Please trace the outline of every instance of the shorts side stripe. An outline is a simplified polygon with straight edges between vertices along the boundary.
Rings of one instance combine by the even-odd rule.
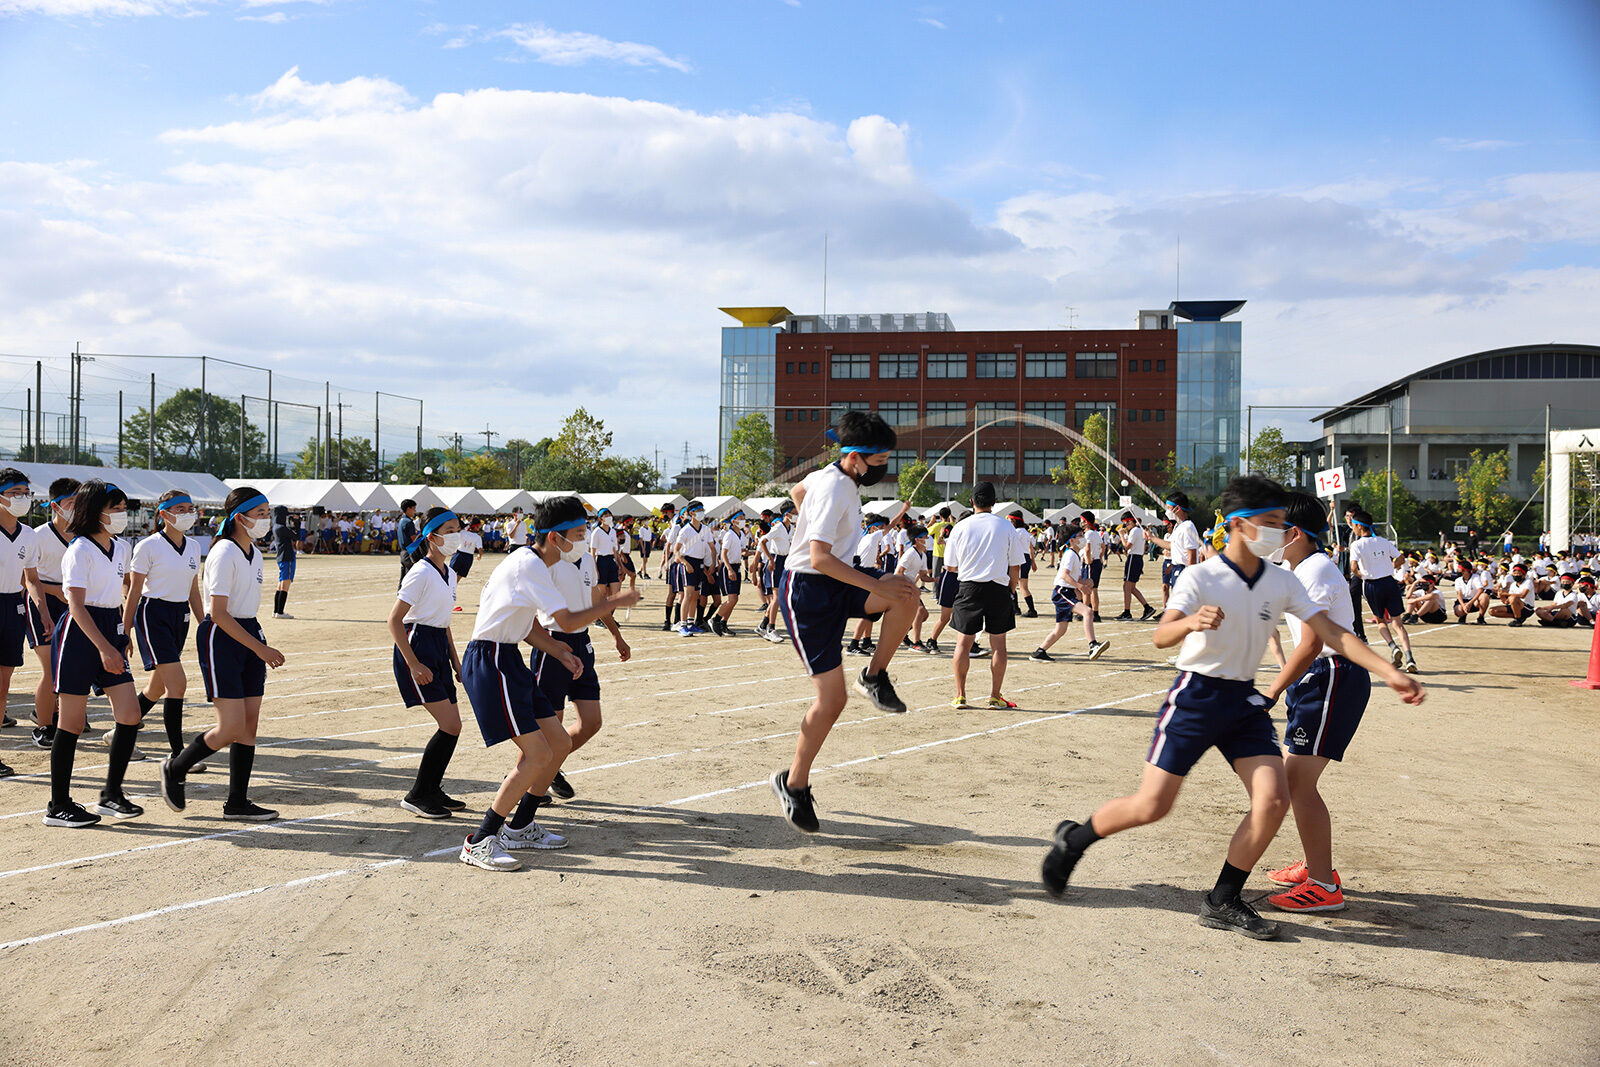
[[[1338,660],[1330,657],[1328,661],[1328,674],[1327,685],[1322,706],[1319,725],[1312,751],[1314,755],[1322,755],[1323,742],[1331,714],[1331,707],[1338,681]]]
[[[1195,675],[1191,672],[1184,672],[1170,689],[1158,721],[1156,734],[1145,761],[1153,764],[1157,763],[1165,745],[1166,737],[1166,727],[1176,709],[1176,699],[1192,680]]]

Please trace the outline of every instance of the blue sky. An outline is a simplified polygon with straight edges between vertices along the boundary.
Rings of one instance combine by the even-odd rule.
[[[1245,298],[1246,394],[1250,403],[1332,402],[1406,370],[1493,344],[1555,339],[1592,342],[1600,253],[1600,14],[1587,2],[1286,5],[747,2],[693,5],[199,0],[0,0],[0,242],[14,251],[0,269],[0,351],[29,355],[65,349],[206,353],[276,366],[281,373],[430,397],[429,426],[471,429],[487,418],[509,433],[537,438],[578,402],[612,421],[629,452],[713,448],[717,304],[778,302],[809,311],[819,302],[821,232],[830,231],[830,310],[950,310],[959,328],[1052,327],[1074,306],[1079,327],[1131,325],[1134,310],[1172,298],[1172,244],[1183,233],[1185,296]]]

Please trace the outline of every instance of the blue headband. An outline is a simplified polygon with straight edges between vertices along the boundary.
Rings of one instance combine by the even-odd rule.
[[[846,454],[855,453],[867,455],[873,455],[887,453],[890,449],[871,446],[841,446],[841,453]]]
[[[419,545],[423,544],[432,533],[436,531],[445,523],[453,518],[459,522],[459,518],[452,511],[444,511],[425,524],[416,540],[409,545],[407,551],[414,551]]]
[[[1317,544],[1319,548],[1322,547],[1327,530],[1326,526],[1314,531],[1298,524],[1291,524],[1302,531],[1305,535]]]
[[[1267,507],[1248,509],[1241,509],[1230,512],[1224,516],[1224,521],[1230,521],[1235,518],[1249,518],[1275,511],[1285,510],[1281,504]]]
[[[72,498],[76,495],[77,490],[73,490],[49,500],[50,505],[58,504]]]
[[[193,502],[190,496],[181,494],[158,504],[157,509],[158,513],[171,507],[184,504],[192,504]]]
[[[245,501],[231,511],[224,521],[223,526],[229,526],[240,513],[252,510],[256,507],[267,504],[268,500],[266,496],[259,494]]]
[[[544,533],[561,532],[587,526],[587,518],[573,520],[547,528],[535,528],[535,534]]]
[[[16,481],[0,485],[0,494],[20,486],[26,487],[31,484],[26,480]]]

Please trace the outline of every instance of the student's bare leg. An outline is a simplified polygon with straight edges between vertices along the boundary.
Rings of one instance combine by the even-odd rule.
[[[1065,635],[1070,627],[1071,623],[1070,619],[1058,621],[1039,647],[1047,652]]]
[[[50,659],[50,645],[46,642],[34,650],[42,668],[41,677],[35,688],[35,722],[41,727],[48,727],[56,723],[57,711],[57,698],[53,689],[53,674]]]
[[[868,674],[877,675],[885,671],[902,640],[911,628],[921,601],[891,601],[874,594],[868,597],[864,610],[871,614],[882,613],[879,625],[879,640],[870,660]],[[872,623],[868,622],[868,632],[870,636]]]
[[[940,617],[934,628],[929,640],[936,642],[940,635],[948,625],[951,619],[953,613],[953,609],[949,607],[941,607],[940,613]]]
[[[812,765],[831,729],[847,703],[848,694],[842,665],[820,675],[813,675],[814,701],[802,720],[795,753],[786,781],[790,790],[800,790],[807,786]]]
[[[566,727],[571,740],[571,751],[575,752],[595,736],[602,728],[602,713],[600,700],[572,700],[576,713],[576,721]]]
[[[1275,755],[1242,758],[1234,762],[1234,769],[1243,783],[1251,802],[1250,810],[1242,820],[1230,843],[1226,861],[1233,866],[1249,872],[1266,851],[1289,809],[1289,793],[1283,759]]]
[[[1304,859],[1310,876],[1323,884],[1332,884],[1333,868],[1331,846],[1331,817],[1318,789],[1318,780],[1330,761],[1325,757],[1291,754],[1285,757],[1286,780],[1293,815],[1302,845]]]
[[[1408,632],[1403,622],[1398,619],[1393,619],[1392,623],[1398,639],[1398,642],[1407,658],[1411,658],[1412,654],[1410,641]]]
[[[555,776],[560,770],[562,764],[573,750],[571,736],[558,717],[548,716],[537,720],[540,732],[545,741],[548,754],[544,761],[536,767],[526,792],[531,795],[542,797],[547,793]]]
[[[1133,794],[1114,799],[1103,804],[1093,815],[1091,821],[1095,834],[1104,837],[1135,827],[1158,821],[1170,811],[1184,783],[1184,778],[1161,769],[1153,764],[1145,763],[1139,789]]]
[[[970,665],[970,654],[977,636],[958,633],[952,659],[956,694],[957,698],[964,701],[966,697],[966,683]]]
[[[517,760],[497,791],[491,806],[495,813],[503,818],[509,818],[524,795],[528,793],[538,772],[552,760],[552,752],[543,728],[537,733],[520,734],[512,739],[518,750]]]
[[[991,665],[991,696],[996,699],[1001,698],[1004,678],[1008,659],[1007,650],[1007,634],[989,634],[992,652]]]

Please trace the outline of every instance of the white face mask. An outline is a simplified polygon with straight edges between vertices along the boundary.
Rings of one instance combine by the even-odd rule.
[[[583,544],[572,542],[569,538],[569,547],[561,552],[561,560],[571,563],[577,563],[582,557],[584,550]]]
[[[444,534],[438,534],[440,550],[446,555],[452,555],[459,550],[462,539],[461,532],[453,532]]]
[[[244,527],[248,535],[253,539],[258,539],[266,536],[271,531],[271,521],[268,517],[255,520],[245,520]]]
[[[604,529],[608,530],[612,528],[612,519],[608,516],[601,519],[601,525]]]
[[[24,517],[29,513],[32,504],[31,497],[25,495],[20,497],[7,497],[5,503],[8,510],[13,517]]]
[[[1256,538],[1246,538],[1246,546],[1255,556],[1263,558],[1271,557],[1283,549],[1287,531],[1283,528],[1263,527],[1256,527]]]
[[[193,512],[169,514],[168,519],[180,533],[185,533],[193,527],[197,519],[197,514]]]
[[[128,523],[128,517],[126,512],[108,512],[103,522],[107,530],[113,535],[119,535],[126,530]]]

